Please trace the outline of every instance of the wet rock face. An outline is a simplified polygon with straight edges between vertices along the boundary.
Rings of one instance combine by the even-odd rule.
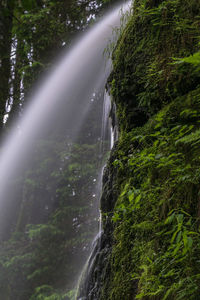
[[[93,257],[92,265],[89,266],[89,271],[86,283],[84,297],[80,300],[104,300],[109,298],[109,294],[112,275],[112,249],[114,242],[113,238],[114,226],[112,219],[114,208],[119,195],[119,187],[120,187],[118,170],[113,163],[118,157],[118,142],[115,142],[114,146],[113,146],[109,160],[104,170],[102,186],[103,186],[101,199],[100,204],[102,215],[102,224],[103,230],[99,238]],[[132,113],[132,122],[128,122],[134,126],[141,126],[147,121],[149,117],[146,111],[139,109],[135,109]],[[116,110],[113,105],[110,114],[112,118],[112,127],[114,128],[118,126],[116,116]],[[137,288],[137,282],[133,282],[133,288],[132,295],[134,295]]]
[[[103,180],[103,187],[100,207],[103,215],[103,217],[106,213],[107,217],[111,214],[112,214],[116,201],[118,195],[118,191],[116,183],[117,179],[117,174],[115,168],[113,167],[113,163],[116,158],[115,156],[115,152],[117,147],[117,143],[116,142],[112,150],[110,158],[104,171]],[[105,218],[103,219],[105,223]]]
[[[99,248],[97,252],[95,257],[95,261],[92,267],[91,272],[88,283],[87,290],[87,296],[83,299],[88,300],[95,300],[100,299],[101,295],[101,291],[102,285],[104,281],[107,277],[107,265],[109,260],[110,248],[105,241],[106,241],[106,237],[103,233],[101,244],[100,242]]]
[[[113,237],[113,231],[114,229],[111,220],[113,213],[114,208],[118,193],[117,189],[114,187],[117,187],[116,182],[117,176],[112,164],[115,159],[115,154],[116,144],[113,148],[110,158],[106,167],[104,171],[103,182],[103,188],[101,200],[101,208],[103,219],[103,230],[99,237],[94,246],[92,255],[91,256],[91,263],[88,267],[88,272],[86,275],[87,279],[84,284],[82,288],[82,296],[80,295],[78,299],[81,300],[97,300],[101,299],[102,291],[103,287],[105,286],[105,282],[108,282],[111,269],[110,264],[110,258],[112,249]]]

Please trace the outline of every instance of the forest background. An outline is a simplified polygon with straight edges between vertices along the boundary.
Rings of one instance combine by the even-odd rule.
[[[75,282],[89,251],[89,246],[94,234],[94,229],[97,222],[92,208],[94,200],[92,194],[95,189],[97,175],[96,168],[99,159],[98,155],[99,142],[92,143],[92,137],[99,128],[98,120],[94,120],[91,113],[90,121],[82,127],[82,140],[72,143],[58,136],[56,143],[50,139],[40,141],[33,164],[37,167],[33,170],[29,169],[16,179],[16,188],[15,202],[1,214],[1,219],[7,218],[6,225],[1,220],[0,276],[0,299],[26,300],[31,299],[71,299],[74,295]],[[13,125],[17,127],[18,121],[23,115],[32,91],[37,86],[38,80],[48,72],[59,53],[63,53],[69,49],[75,37],[93,24],[98,16],[109,6],[108,1],[95,0],[1,0],[0,5],[0,107],[1,141],[8,135]],[[87,127],[92,127],[90,137],[86,137]],[[93,110],[101,109],[97,100]],[[44,156],[48,148],[48,157]]]

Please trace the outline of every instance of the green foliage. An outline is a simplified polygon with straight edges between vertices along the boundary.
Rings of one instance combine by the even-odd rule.
[[[20,182],[23,188],[22,200],[17,224],[14,232],[10,240],[1,245],[0,254],[0,293],[6,297],[13,297],[17,300],[36,299],[63,300],[67,295],[73,299],[73,294],[72,289],[81,267],[88,254],[90,244],[96,230],[96,224],[93,207],[95,198],[93,196],[97,182],[93,179],[98,177],[97,171],[99,164],[99,144],[73,144],[67,140],[57,138],[57,141],[53,140],[40,140],[35,150],[35,158],[32,163],[33,169],[31,165],[24,175],[24,181]]]
[[[36,6],[36,1],[34,0],[21,0],[21,4],[23,8],[23,9],[28,10],[30,10]]]
[[[118,42],[113,54],[113,71],[109,80],[111,90],[117,105],[121,134],[116,150],[111,158],[112,167],[116,174],[117,187],[119,192],[113,215],[107,213],[106,218],[112,218],[112,223],[114,227],[114,241],[109,263],[107,279],[102,288],[101,300],[135,299],[156,300],[199,299],[200,273],[199,213],[200,151],[199,145],[200,141],[199,120],[200,102],[199,73],[199,34],[198,29],[200,6],[194,1],[165,0],[167,1],[139,0],[134,2],[133,16],[129,20]]]
[[[191,55],[188,57],[187,57],[177,60],[181,63],[189,63],[195,66],[199,66],[200,62],[200,52],[198,52],[194,53],[193,55]]]
[[[38,224],[34,226],[33,225],[29,225],[27,226],[28,236],[31,240],[39,238],[43,238],[47,237],[50,238],[50,235],[55,236],[61,233],[63,233],[62,232],[58,230],[55,226],[51,225],[43,224]]]
[[[114,50],[115,50],[117,42],[120,37],[125,29],[127,23],[131,17],[132,13],[132,8],[130,5],[129,9],[124,12],[123,9],[121,9],[120,14],[120,26],[117,26],[113,28],[112,36],[107,45],[104,51],[104,54],[110,58],[111,58]],[[105,2],[110,2],[114,0],[112,0],[105,0]]]
[[[132,295],[137,291],[136,299],[199,299],[200,274],[199,269],[200,256],[199,229],[199,183],[200,179],[199,122],[198,112],[200,108],[200,89],[198,88],[184,96],[176,98],[172,103],[166,106],[145,125],[121,136],[113,165],[118,168],[118,175],[121,179],[121,192],[116,203],[114,215],[112,219],[115,225],[115,235],[116,243],[113,248],[112,259],[111,291],[108,299],[132,299]],[[134,292],[133,288],[136,282],[138,287]]]
[[[183,95],[195,87],[199,79],[199,74],[194,69],[193,64],[198,64],[198,35],[198,17],[200,9],[194,0],[189,4],[187,0],[181,1],[177,0],[167,1],[142,1],[134,1],[133,14],[119,39],[113,54],[113,71],[109,79],[113,96],[118,104],[118,117],[122,129],[129,130],[136,126],[142,126],[148,117],[155,114],[165,105],[178,96]],[[143,124],[137,125],[137,118],[142,119],[138,112],[139,111],[146,113]],[[173,57],[185,57],[176,64],[174,64]],[[184,61],[191,62],[186,64]],[[196,52],[194,55],[190,54]]]
[[[77,32],[85,30],[90,24],[101,8],[102,0],[91,1],[63,0],[6,0],[0,3],[0,17],[2,21],[0,28],[0,33],[2,37],[0,43],[0,59],[2,62],[0,66],[0,74],[3,79],[0,85],[0,114],[2,119],[5,112],[6,102],[8,99],[11,108],[11,112],[7,112],[11,117],[7,125],[15,114],[18,116],[23,112],[22,108],[26,103],[26,96],[32,86],[38,79],[39,74],[48,68],[50,63],[61,49],[71,44],[72,39]],[[10,90],[13,90],[13,95],[10,95]]]
[[[180,59],[174,58],[174,60],[175,62],[171,64],[183,64],[185,63],[190,64],[194,66],[196,72],[198,73],[200,70],[200,51],[199,51],[187,57],[179,58]]]
[[[31,296],[30,300],[64,300],[67,295],[62,295],[59,293],[54,293],[54,291],[52,287],[47,285],[44,285],[37,288],[36,288],[35,292],[33,296]]]

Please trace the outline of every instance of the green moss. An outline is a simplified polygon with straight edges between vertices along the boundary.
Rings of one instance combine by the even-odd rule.
[[[119,176],[124,178],[121,187],[121,193],[116,204],[113,220],[115,224],[115,244],[113,248],[112,259],[109,299],[134,299],[134,295],[137,291],[136,299],[195,299],[199,299],[200,274],[199,269],[200,254],[199,231],[199,206],[200,154],[200,137],[198,112],[200,108],[200,87],[184,96],[178,97],[170,104],[164,108],[142,128],[134,129],[126,135],[121,137],[118,148],[118,156],[113,165],[119,165]],[[138,281],[138,291],[135,287]]]
[[[198,34],[200,3],[195,1],[180,1],[176,0],[160,1],[135,1],[133,14],[119,41],[113,56],[114,62],[114,69],[110,79],[113,95],[117,105],[121,133],[117,148],[114,154],[113,168],[117,169],[118,187],[120,191],[115,207],[112,219],[114,226],[114,241],[110,262],[110,271],[103,286],[101,300],[125,300],[142,299],[159,300],[200,299],[199,291],[200,281],[200,231],[199,227],[200,207],[199,195],[200,169],[200,126],[199,113],[200,109],[199,62],[195,63],[198,55],[191,56],[198,48]],[[132,118],[133,111],[143,112],[148,118],[143,117],[143,122],[136,122],[137,118]],[[179,60],[174,64],[173,57],[190,57]]]
[[[110,78],[112,93],[117,103],[122,103],[123,107],[126,111],[126,119],[118,113],[121,129],[129,130],[135,126],[133,119],[131,115],[135,108],[139,108],[144,111],[149,115],[153,115],[173,99],[179,95],[183,95],[194,88],[199,80],[199,76],[194,71],[194,67],[188,64],[176,65],[172,65],[173,57],[182,57],[187,56],[193,53],[198,49],[199,21],[200,6],[196,5],[196,1],[190,1],[190,5],[186,0],[182,1],[178,0],[164,1],[141,1],[135,1],[133,10],[134,12],[118,42],[116,49],[113,55],[113,72]]]

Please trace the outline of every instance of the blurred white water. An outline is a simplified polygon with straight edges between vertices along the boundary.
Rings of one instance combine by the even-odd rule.
[[[0,233],[1,235],[12,218],[11,210],[15,210],[15,191],[11,187],[12,177],[16,177],[23,170],[24,166],[30,163],[35,154],[34,149],[34,144],[37,139],[41,137],[48,137],[53,132],[57,133],[63,131],[65,135],[69,135],[71,140],[76,140],[81,129],[83,123],[87,121],[87,116],[90,111],[91,99],[91,95],[100,91],[105,84],[111,68],[111,63],[104,57],[103,52],[113,33],[113,27],[120,26],[120,11],[122,6],[120,5],[107,15],[90,30],[86,32],[66,54],[46,78],[41,83],[31,98],[22,118],[17,125],[14,125],[8,136],[1,147],[0,154]],[[128,8],[129,4],[124,4],[124,11]]]

